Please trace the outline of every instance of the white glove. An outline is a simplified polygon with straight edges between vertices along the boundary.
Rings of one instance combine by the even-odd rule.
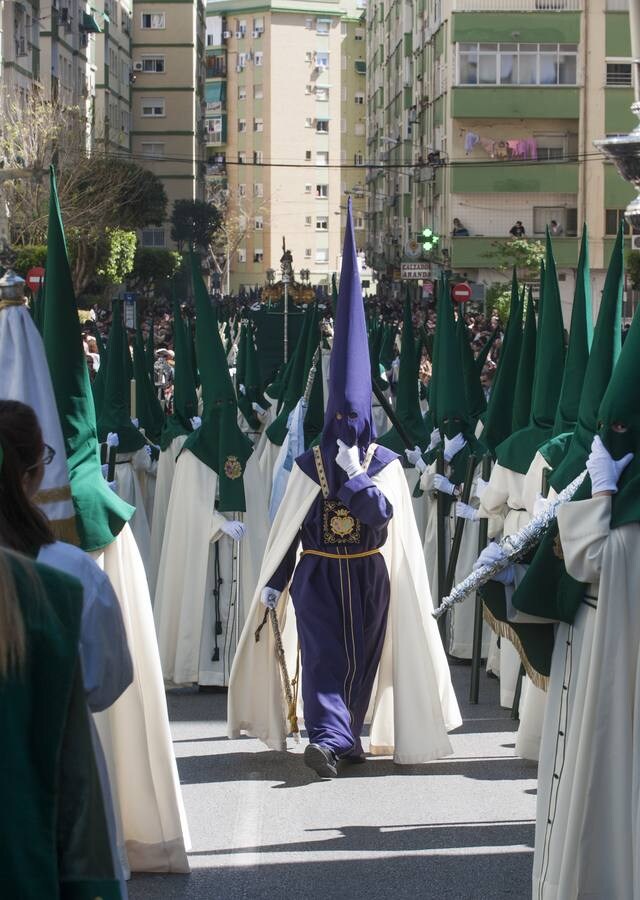
[[[617,492],[617,487],[621,474],[631,461],[633,457],[632,453],[627,454],[619,460],[614,460],[602,442],[600,436],[596,435],[593,440],[590,454],[587,460],[586,467],[591,478],[593,494],[605,491]]]
[[[239,542],[244,538],[246,530],[246,525],[238,520],[227,520],[220,526],[220,530],[234,540]]]
[[[137,418],[131,418],[131,422],[132,424],[136,429],[139,428],[139,419]]]
[[[103,478],[106,480],[108,476],[109,465],[107,464],[102,464],[101,466],[101,470]]]
[[[144,451],[149,459],[151,459],[152,453],[152,449],[151,445],[147,444],[145,444],[143,448]]]
[[[450,495],[454,494],[457,487],[444,476],[439,474],[435,474],[433,480],[434,486],[436,490]]]
[[[415,446],[413,450],[409,449],[405,449],[405,455],[409,463],[419,470],[422,474],[427,468],[426,464],[422,458],[422,452],[418,446]]]
[[[110,481],[112,482],[107,481],[107,486],[115,493],[117,493],[117,485],[116,481]]]
[[[466,446],[467,442],[462,433],[459,433],[450,439],[445,437],[444,442],[444,458],[446,462],[449,462]]]
[[[490,482],[484,480],[479,476],[476,483],[475,493],[477,498],[481,500],[481,498],[488,487]]]
[[[544,513],[549,505],[551,501],[547,498],[543,497],[540,493],[538,493],[534,502],[533,511],[533,516],[534,518]]]
[[[474,570],[486,565],[493,565],[497,562],[504,559],[505,555],[501,548],[493,541],[483,550],[475,563],[473,567]],[[492,580],[508,585],[514,582],[515,578],[515,569],[513,565],[509,565],[500,572],[493,576]]]
[[[264,409],[261,405],[254,401],[252,404],[252,408],[257,415],[261,422],[265,422],[267,418],[268,414],[268,410]]]
[[[246,396],[246,388],[244,384],[240,384],[238,388],[240,393],[244,396],[245,394]]]
[[[360,463],[359,450],[358,445],[348,447],[341,439],[337,439],[338,451],[335,458],[337,463],[347,474],[350,480],[351,479],[365,471]]]
[[[268,586],[264,588],[263,587],[260,598],[260,602],[269,609],[275,609],[279,600],[281,593],[275,589]]]
[[[479,520],[479,513],[477,509],[472,506],[461,501],[457,501],[455,509],[456,515],[459,518],[465,519],[471,521]]]
[[[118,434],[110,431],[107,435],[106,442],[107,446],[112,447],[119,447],[119,438]]]
[[[441,435],[439,428],[434,428],[431,433],[430,437],[430,441],[429,445],[428,450],[432,450],[440,444],[442,440]]]
[[[202,423],[202,420],[200,416],[195,416],[190,418],[190,423],[194,431],[201,427]]]

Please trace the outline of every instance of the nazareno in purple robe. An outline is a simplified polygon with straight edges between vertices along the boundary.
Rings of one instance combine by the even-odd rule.
[[[363,753],[360,738],[385,638],[390,592],[388,572],[381,553],[356,559],[337,559],[304,554],[296,567],[296,554],[301,541],[303,550],[314,550],[347,556],[382,547],[387,537],[387,524],[394,513],[391,504],[373,482],[372,477],[397,456],[378,446],[366,472],[335,486],[335,492],[330,491],[331,478],[313,503],[296,538],[268,584],[281,592],[288,583],[295,609],[302,661],[302,691],[305,723],[310,742],[327,746],[339,757],[358,756]],[[313,451],[308,451],[295,462],[313,480],[322,485]]]

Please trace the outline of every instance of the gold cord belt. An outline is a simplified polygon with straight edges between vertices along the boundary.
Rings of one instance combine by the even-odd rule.
[[[347,554],[333,553],[310,549],[302,551],[302,556],[307,555],[312,555],[332,559],[344,559],[348,560],[369,557],[381,552],[380,547],[372,550]]]

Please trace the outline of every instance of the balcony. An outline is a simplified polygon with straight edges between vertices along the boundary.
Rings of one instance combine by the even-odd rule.
[[[548,193],[578,194],[578,163],[569,161],[501,162],[496,160],[485,163],[455,163],[451,165],[451,193]]]
[[[450,240],[450,254],[452,269],[495,268],[495,262],[490,258],[496,251],[496,243],[507,243],[508,239],[504,238],[481,236],[457,237]],[[561,237],[553,239],[553,247],[556,263],[559,268],[575,268],[577,263],[579,251],[579,239],[575,237]],[[536,236],[535,240],[544,240],[543,236]]]
[[[453,118],[484,118],[577,119],[579,115],[579,88],[571,86],[537,86],[533,87],[517,86],[478,86],[466,87],[462,86],[453,88],[451,110]]]
[[[566,12],[581,11],[584,7],[584,0],[453,0],[453,10],[459,12],[494,11],[523,12]],[[621,0],[614,0],[615,3]],[[612,0],[607,0],[610,4]]]

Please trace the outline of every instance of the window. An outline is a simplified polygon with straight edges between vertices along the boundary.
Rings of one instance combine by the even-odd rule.
[[[263,262],[263,256],[264,258],[263,249],[259,248],[261,249],[255,249],[254,251],[253,258],[253,262],[255,263],[259,263]]]
[[[315,222],[315,226],[316,230],[324,231],[328,231],[328,225],[329,221],[328,216],[316,216]]]
[[[305,153],[305,160],[310,161],[311,161],[312,157],[312,151],[310,150],[306,150]]]
[[[312,186],[310,183],[306,183],[304,189],[305,194],[311,194],[312,190]]]
[[[256,84],[253,88],[253,98],[257,100],[263,98],[263,84]]]
[[[242,183],[238,185],[238,197],[242,198],[246,196],[246,185]]]
[[[254,222],[255,231],[256,230],[263,230],[264,226],[263,216],[256,216]]]
[[[165,73],[165,57],[142,57],[142,71],[146,73]]]
[[[305,20],[305,27],[308,29],[313,29],[314,23],[314,21],[312,17],[306,17]]]
[[[305,248],[304,253],[304,258],[309,259],[311,258],[312,254],[312,249],[310,248]]]
[[[365,226],[364,217],[363,212],[356,212],[354,215],[354,230],[363,230]]]
[[[160,159],[164,157],[165,144],[160,142],[141,142],[142,155],[146,158],[153,159]]]
[[[241,118],[239,119],[238,120],[238,132],[241,133],[246,132],[246,119],[242,118]]]
[[[141,108],[142,116],[145,117],[165,117],[165,102],[164,98],[147,98],[142,100]]]
[[[316,86],[315,92],[316,100],[321,102],[325,102],[329,101],[329,87],[325,86]]]
[[[621,222],[623,229],[623,234],[630,234],[630,227],[625,218],[625,209],[605,209],[605,234],[613,236],[617,235]],[[635,228],[631,231],[634,235],[640,233],[640,229]]]
[[[354,132],[355,136],[365,136],[365,126],[364,122],[355,122]]]
[[[568,159],[577,155],[578,145],[578,134],[534,134],[534,138],[537,146],[537,158],[543,160],[551,160]]]
[[[152,248],[161,248],[165,246],[165,231],[161,228],[146,228],[142,230],[141,240],[143,247]]]
[[[247,96],[247,90],[245,86],[239,86],[238,89],[238,101],[245,100]]]
[[[606,61],[606,86],[632,86],[632,66],[631,62],[615,61]]]
[[[577,232],[577,211],[575,208],[553,207],[533,207],[533,233],[543,235],[553,219],[562,230],[558,233],[568,236],[576,236]]]
[[[364,41],[365,32],[363,28],[356,28],[355,31],[354,35],[354,39],[357,41]]]
[[[360,92],[355,94],[354,99],[355,104],[360,105],[364,105],[365,101],[365,94]]]
[[[359,153],[354,154],[354,165],[359,166],[363,166],[364,164],[364,156],[361,152],[357,152]]]
[[[329,188],[328,184],[324,183],[319,183],[321,184],[316,184],[316,198],[321,199],[328,199],[328,192]]]
[[[355,71],[357,74],[366,75],[366,62],[363,60],[355,60]]]
[[[237,25],[236,32],[236,37],[243,39],[246,35],[247,27],[246,20],[236,20]]]
[[[255,17],[253,20],[253,38],[259,38],[264,32],[264,17]]]
[[[254,151],[253,158],[254,164],[258,165],[262,165],[264,161],[264,155],[263,151]]]
[[[329,257],[329,248],[317,248],[315,252],[315,262],[318,264],[324,264],[328,263]]]
[[[244,248],[238,248],[237,252],[238,260],[239,263],[246,263],[246,249]]]
[[[141,13],[141,29],[165,29],[166,25],[164,12],[158,13]]]
[[[316,123],[316,133],[328,134],[329,130],[329,123],[328,119],[317,118]]]
[[[464,43],[457,44],[457,85],[536,85],[545,86],[577,84],[577,45],[571,44]]]
[[[259,51],[257,51],[254,55],[254,62],[255,66],[260,67],[263,65],[263,52]]]
[[[312,217],[310,216],[305,216],[304,221],[305,227],[311,227],[312,223]]]
[[[260,116],[253,119],[253,128],[254,132],[263,132],[263,120]]]
[[[329,155],[328,151],[316,151],[316,166],[328,166],[329,162]]]
[[[237,156],[237,160],[238,164],[242,165],[246,164],[247,154],[243,151],[239,151]]]
[[[264,194],[263,193],[263,183],[254,183],[253,189],[253,193],[254,197],[259,198],[263,198]]]
[[[316,68],[321,69],[329,69],[329,53],[324,51],[318,51],[315,55],[315,62]]]
[[[329,19],[318,18],[316,24],[316,33],[320,35],[328,35],[330,32],[331,20]]]

